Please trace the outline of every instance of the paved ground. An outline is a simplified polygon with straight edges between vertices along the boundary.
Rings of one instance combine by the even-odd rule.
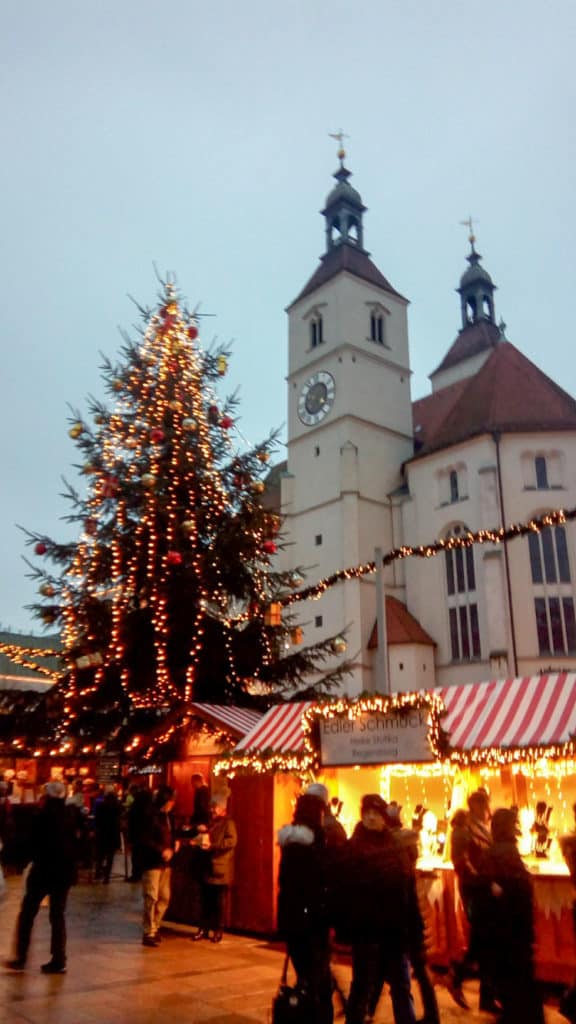
[[[269,1024],[271,1000],[277,987],[283,958],[279,949],[262,940],[226,934],[220,946],[205,942],[191,943],[188,930],[174,925],[158,949],[143,948],[140,942],[140,886],[126,884],[120,878],[108,885],[80,885],[72,890],[68,912],[69,954],[68,974],[48,978],[40,973],[40,964],[49,958],[48,910],[42,908],[36,922],[28,966],[25,974],[11,974],[0,967],[0,1024],[200,1024],[206,1020],[218,1024]],[[11,942],[23,884],[21,878],[9,878],[6,898],[0,904],[0,964],[12,953]],[[443,1024],[488,1024],[493,1018],[483,1014],[463,1011],[454,1006],[445,988],[437,988]],[[392,1022],[389,1000],[385,998],[378,1009],[377,1024]],[[335,971],[344,988],[349,984],[349,969],[337,964]],[[547,1006],[546,1024],[560,1024],[564,1019]],[[477,987],[472,981],[466,987],[471,1005],[477,1006]]]

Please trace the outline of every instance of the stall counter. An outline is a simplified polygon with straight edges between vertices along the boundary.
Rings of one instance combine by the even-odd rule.
[[[537,977],[542,981],[566,984],[572,984],[576,975],[576,947],[572,918],[572,906],[575,894],[566,866],[560,863],[550,863],[529,859],[525,862],[533,877],[536,943],[534,952]],[[457,880],[451,864],[435,858],[428,858],[417,863],[418,892],[425,923],[429,961],[432,965],[447,968],[452,962],[461,958],[466,948],[468,939],[468,927],[458,888]]]

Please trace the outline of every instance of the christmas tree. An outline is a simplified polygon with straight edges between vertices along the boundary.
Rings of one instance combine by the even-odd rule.
[[[346,663],[333,663],[344,646],[341,636],[304,649],[300,645],[302,632],[292,624],[281,598],[303,583],[302,576],[273,571],[282,520],[262,503],[269,458],[277,442],[274,434],[253,449],[239,443],[235,420],[238,403],[236,395],[220,401],[215,388],[226,372],[230,353],[223,345],[203,351],[199,341],[198,317],[187,310],[171,282],[166,282],[155,310],[139,309],[144,322],[135,341],[125,334],[118,362],[105,361],[101,372],[110,403],[89,399],[89,419],[73,411],[69,433],[80,452],[83,487],[65,486],[70,509],[65,518],[79,528],[78,541],[64,544],[27,530],[28,540],[39,560],[31,566],[42,600],[32,608],[45,625],[59,625],[62,635],[62,674],[47,703],[52,734],[59,750],[74,749],[88,740],[108,741],[142,729],[147,717],[183,711],[192,701],[260,707],[304,693],[306,697],[325,694],[348,671]]]

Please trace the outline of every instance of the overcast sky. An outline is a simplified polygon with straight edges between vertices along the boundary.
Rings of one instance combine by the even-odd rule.
[[[477,246],[497,285],[497,316],[506,319],[508,339],[573,395],[576,391],[575,335],[575,96],[576,6],[572,0],[485,0],[481,5],[458,0],[329,0],[219,2],[130,0],[58,1],[24,0],[4,7],[0,48],[0,99],[4,146],[0,167],[2,284],[1,322],[2,368],[0,444],[0,625],[26,631],[33,622],[24,606],[36,596],[23,563],[24,539],[16,523],[63,540],[61,475],[74,479],[75,446],[68,437],[67,402],[84,409],[85,396],[100,391],[100,351],[113,356],[120,344],[118,326],[130,328],[137,318],[128,295],[152,305],[158,291],[153,267],[174,272],[188,302],[213,315],[202,328],[203,341],[234,339],[234,354],[224,388],[241,388],[241,431],[251,443],[285,423],[286,308],[312,273],[325,246],[321,210],[337,166],[336,145],[327,134],[342,129],[349,134],[347,163],[367,208],[364,243],[395,288],[409,298],[413,398],[428,393],[428,374],[436,367],[459,329],[458,279],[466,266],[466,230],[458,223],[470,214],[477,218]]]

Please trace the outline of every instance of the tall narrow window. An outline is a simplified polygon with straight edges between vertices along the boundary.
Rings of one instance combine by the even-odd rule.
[[[453,661],[466,661],[481,658],[481,643],[476,588],[476,577],[474,561],[474,547],[455,547],[446,551],[446,582],[448,602],[451,656]],[[463,537],[467,531],[464,526],[455,526],[451,535],[455,537]]]
[[[452,470],[449,475],[450,497],[450,502],[455,502],[459,500],[459,491],[458,474],[456,470]]]
[[[370,338],[371,340],[380,344],[384,344],[384,320],[382,314],[372,311],[370,319]]]
[[[534,585],[534,605],[539,654],[567,654],[576,652],[576,623],[566,530],[563,525],[552,528],[546,528],[539,533],[530,533],[529,538],[529,553],[532,581]]]
[[[539,489],[548,489],[549,487],[546,457],[542,456],[535,456],[535,464],[536,486]]]
[[[323,323],[321,315],[317,315],[310,320],[310,342],[312,349],[323,343]]]

